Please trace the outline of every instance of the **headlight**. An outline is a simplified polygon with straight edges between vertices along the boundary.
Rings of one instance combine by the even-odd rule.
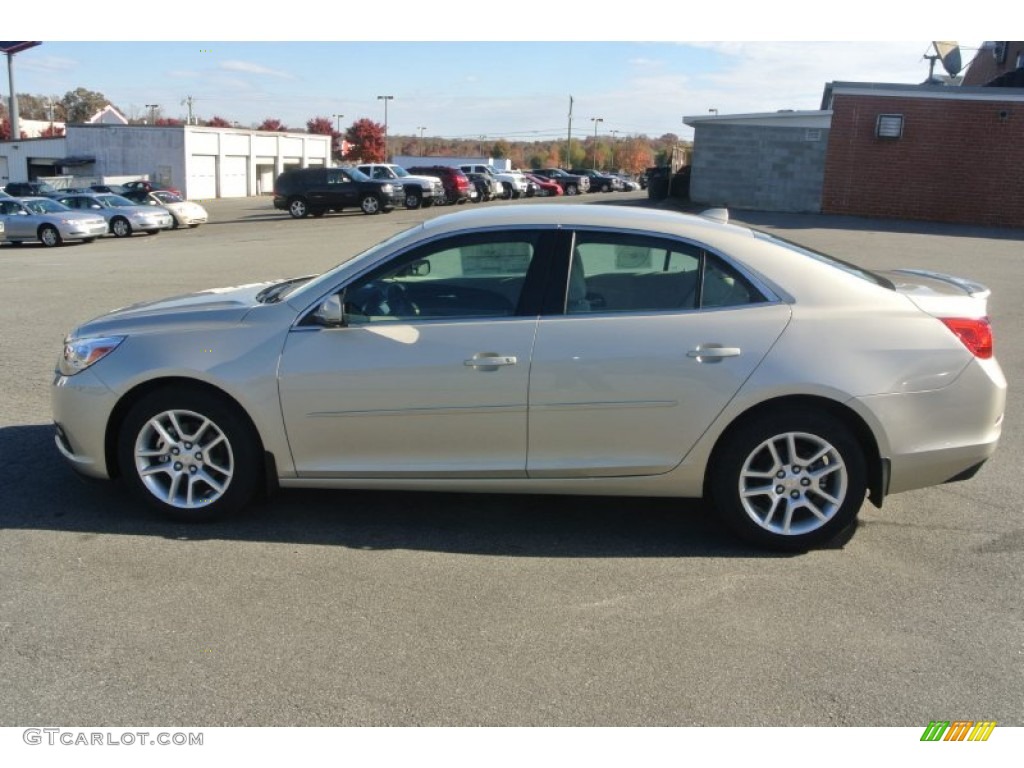
[[[383,184],[382,189],[385,193],[389,193],[389,194],[393,191],[393,187],[390,183],[387,183]]]
[[[105,337],[76,339],[72,338],[65,339],[63,355],[58,363],[58,368],[61,374],[70,376],[84,370],[105,357],[117,348],[124,340],[126,336],[111,336]]]

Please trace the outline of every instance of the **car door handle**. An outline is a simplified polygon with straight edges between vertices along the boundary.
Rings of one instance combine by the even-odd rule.
[[[471,358],[464,361],[464,366],[471,367],[481,370],[495,370],[499,367],[516,365],[518,361],[516,356],[502,355],[494,353],[478,353]]]
[[[737,347],[727,347],[716,344],[707,344],[691,350],[687,353],[687,357],[696,359],[699,362],[719,362],[724,358],[740,356],[742,350]]]

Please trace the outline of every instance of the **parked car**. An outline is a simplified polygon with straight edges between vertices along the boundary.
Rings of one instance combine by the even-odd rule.
[[[125,189],[122,185],[116,184],[94,184],[89,187],[89,191],[96,192],[101,192],[121,195],[124,196]]]
[[[177,195],[182,196],[181,191],[173,187],[146,180],[139,180],[126,182],[121,185],[122,189],[122,195],[131,199],[141,198],[145,193],[161,190],[170,192]]]
[[[527,183],[525,178],[519,173],[515,171],[498,171],[489,165],[483,164],[465,163],[458,166],[465,173],[479,173],[487,175],[501,183],[504,191],[503,199],[517,199],[526,195],[527,191]]]
[[[557,168],[535,169],[532,174],[548,178],[561,186],[563,193],[570,196],[585,193],[590,190],[590,182],[589,177],[569,174],[562,169]]]
[[[997,449],[1007,385],[993,352],[985,288],[969,280],[914,270],[874,273],[760,232],[673,211],[556,204],[477,209],[421,222],[320,275],[196,293],[115,310],[69,332],[51,390],[57,447],[74,468],[94,478],[121,477],[139,497],[179,520],[201,520],[240,510],[267,486],[686,497],[708,496],[721,519],[750,542],[797,551],[827,542],[852,523],[866,497],[878,505],[887,494],[966,479]]]
[[[531,173],[526,174],[526,176],[537,188],[536,196],[559,196],[564,194],[563,190],[561,185],[551,179]]]
[[[10,182],[5,186],[4,191],[9,195],[13,197],[54,197],[62,193],[57,189],[48,183],[40,181],[29,181],[27,182]]]
[[[0,198],[0,221],[3,225],[3,234],[6,241],[14,245],[20,245],[25,242],[39,241],[45,247],[61,246],[65,241],[77,240],[89,243],[107,233],[107,221],[96,213],[75,212],[51,198],[26,197],[22,198]]]
[[[618,178],[622,186],[622,191],[639,191],[641,187],[640,183],[633,178],[625,174],[614,174],[615,177]]]
[[[409,172],[417,175],[438,177],[444,186],[446,204],[461,204],[470,200],[472,185],[465,173],[456,167],[436,165],[434,166],[419,166],[408,168]]]
[[[504,197],[504,188],[501,182],[489,175],[480,173],[471,173],[466,174],[467,178],[473,183],[479,195],[475,202],[484,202],[496,199],[500,199]]]
[[[572,169],[568,172],[575,175],[588,177],[590,181],[590,191],[595,192],[609,192],[622,190],[622,184],[619,178],[610,174],[601,173],[593,169]]]
[[[396,205],[404,204],[404,190],[402,185],[393,182],[373,180],[355,168],[336,168],[313,167],[309,168],[288,170],[279,175],[275,181],[273,203],[275,209],[286,210],[294,218],[303,218],[309,215],[316,217],[322,216],[329,210],[340,212],[345,208],[358,208],[366,214],[390,213]]]
[[[172,228],[184,227],[195,228],[207,222],[209,218],[207,210],[201,205],[195,202],[185,200],[179,196],[164,190],[149,192],[147,204],[160,206],[167,210],[172,217]]]
[[[151,235],[159,234],[162,230],[171,228],[174,220],[170,213],[164,209],[134,202],[121,196],[103,193],[71,194],[58,197],[57,201],[73,210],[98,214],[107,221],[110,233],[119,238],[128,237],[137,231]]]
[[[372,179],[384,181],[391,180],[402,185],[405,194],[404,205],[406,209],[416,209],[422,207],[429,207],[437,201],[443,201],[444,195],[444,188],[441,180],[433,176],[414,176],[399,165],[388,163],[368,163],[355,166],[359,170]]]

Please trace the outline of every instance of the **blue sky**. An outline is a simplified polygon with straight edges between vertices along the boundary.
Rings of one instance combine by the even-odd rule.
[[[16,90],[59,97],[78,86],[102,92],[126,112],[144,116],[147,104],[159,104],[163,115],[183,118],[185,96],[192,96],[198,117],[218,115],[246,126],[272,116],[293,127],[303,127],[310,117],[343,114],[342,127],[363,116],[384,122],[383,94],[395,96],[388,104],[389,132],[467,138],[556,139],[566,136],[570,94],[574,99],[573,134],[592,134],[597,116],[601,134],[692,135],[681,118],[717,109],[720,114],[818,108],[825,83],[834,80],[919,83],[926,77],[930,40],[816,42],[812,40],[704,41],[701,34],[719,32],[711,23],[705,29],[644,3],[587,8],[606,23],[587,30],[577,9],[566,21],[533,0],[501,6],[500,17],[488,19],[483,4],[434,0],[428,24],[406,15],[378,26],[360,18],[359,29],[392,41],[349,40],[330,42],[303,40],[321,18],[342,37],[348,34],[337,4],[304,3],[305,14],[275,20],[273,30],[291,41],[261,41],[254,26],[247,32],[228,11],[207,12],[201,25],[188,13],[165,17],[166,6],[125,4],[126,12],[167,19],[160,33],[189,42],[103,40],[84,42],[51,39],[71,32],[33,21],[38,11],[16,20],[6,36],[43,39],[43,45],[16,56]],[[501,39],[474,43],[472,37],[524,36],[527,28],[537,39]],[[638,40],[665,34],[666,30],[692,41]],[[813,29],[786,28],[786,38],[815,34]],[[219,6],[178,1],[175,7],[184,10]],[[383,16],[402,6],[393,1],[376,6]],[[631,24],[608,17],[634,8]],[[193,40],[199,30],[211,33],[212,40]],[[786,3],[774,3],[775,12],[785,18]],[[443,21],[446,8],[460,24]],[[888,24],[887,33],[904,31],[899,24]],[[105,24],[93,31],[101,39]],[[771,34],[771,24],[756,29]],[[964,50],[965,65],[974,51]],[[7,97],[5,77],[0,90]]]

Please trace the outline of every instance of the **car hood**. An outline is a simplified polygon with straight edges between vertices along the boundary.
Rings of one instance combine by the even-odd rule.
[[[256,297],[262,290],[280,281],[271,281],[238,286],[205,290],[199,292],[135,304],[117,309],[83,324],[74,330],[71,335],[75,337],[96,336],[146,331],[158,329],[162,331],[238,323],[254,307],[260,305]]]

